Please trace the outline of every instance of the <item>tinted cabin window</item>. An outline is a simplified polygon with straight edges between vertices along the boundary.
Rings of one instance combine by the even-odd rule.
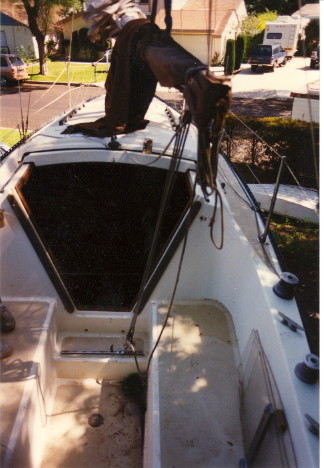
[[[131,310],[136,301],[152,241],[164,186],[167,174],[166,170],[136,165],[105,163],[83,163],[33,167],[30,176],[20,189],[20,195],[30,214],[31,219],[49,254],[76,307],[80,309],[107,310]],[[179,221],[185,213],[190,197],[190,188],[187,175],[178,173],[160,234],[155,260],[157,261]]]
[[[267,34],[267,39],[281,39],[282,37],[282,33],[278,33],[270,32],[268,33]]]

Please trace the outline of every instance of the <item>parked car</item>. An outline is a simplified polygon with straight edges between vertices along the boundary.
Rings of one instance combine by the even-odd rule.
[[[320,64],[320,45],[318,45],[317,49],[313,50],[311,54],[310,67],[313,68],[317,67],[315,66]]]
[[[27,66],[19,56],[12,54],[0,54],[1,63],[0,64],[0,82],[1,86],[3,86],[15,84],[19,81],[25,80],[29,78]]]
[[[250,63],[252,72],[256,72],[258,68],[267,68],[273,72],[277,66],[284,66],[287,62],[287,57],[286,51],[284,51],[280,44],[260,44],[253,49],[250,57],[248,61]]]

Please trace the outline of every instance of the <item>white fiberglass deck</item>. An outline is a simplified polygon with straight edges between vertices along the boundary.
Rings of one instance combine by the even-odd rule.
[[[173,309],[159,348],[159,377],[161,445],[161,467],[166,468],[202,468],[238,466],[239,459],[244,455],[240,417],[239,380],[236,341],[232,324],[227,313],[220,304],[200,301],[196,303],[176,305]],[[159,308],[161,320],[166,312],[166,308]],[[229,406],[226,402],[231,402]]]
[[[107,381],[85,380],[71,380],[57,379],[55,399],[52,411],[48,418],[48,426],[44,456],[40,468],[86,468],[90,467],[103,468],[138,468],[142,467],[140,417],[136,405],[124,396],[120,384]],[[103,416],[103,424],[97,427],[92,427],[88,422],[90,417],[97,414]]]

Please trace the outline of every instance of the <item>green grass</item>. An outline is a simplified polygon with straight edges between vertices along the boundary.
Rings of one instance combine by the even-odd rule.
[[[0,141],[11,147],[21,140],[21,135],[19,131],[20,130],[5,128],[0,128]]]
[[[91,63],[70,63],[68,67],[66,62],[47,62],[48,71],[48,75],[39,75],[39,64],[37,63],[33,64],[28,67],[28,71],[32,81],[64,82],[68,82],[70,77],[70,83],[91,83],[105,81],[107,76],[107,67],[106,63],[99,63],[96,68],[97,74],[94,73],[94,68]]]

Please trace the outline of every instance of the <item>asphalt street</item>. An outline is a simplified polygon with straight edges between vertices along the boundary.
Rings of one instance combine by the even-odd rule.
[[[0,93],[0,127],[5,128],[12,128],[16,129],[19,124],[20,129],[23,116],[24,126],[28,120],[28,130],[36,130],[60,115],[66,114],[70,108],[78,107],[89,99],[105,93],[104,87],[90,86],[71,86],[70,93],[67,85],[49,85],[33,83],[25,83],[21,86],[9,87],[2,87]]]
[[[231,110],[235,113],[254,116],[281,116],[289,118],[291,114],[292,101],[290,95],[292,91],[297,92],[306,87],[307,84],[316,82],[320,77],[320,69],[311,69],[309,65],[309,59],[294,57],[286,66],[277,68],[274,73],[268,72],[252,73],[249,65],[245,64],[240,72],[231,78],[233,97]],[[69,94],[67,85],[49,85],[34,83],[25,83],[20,87],[4,87],[0,89],[0,127],[9,128],[16,128],[21,125],[22,117],[25,123],[28,119],[28,130],[34,130],[39,128],[56,117],[67,113],[71,107],[77,107],[87,100],[105,93],[102,82],[100,86],[72,86]],[[182,99],[182,95],[176,90],[162,87],[158,85],[157,90],[158,96],[167,101]],[[216,75],[223,75],[223,67],[214,68]]]

